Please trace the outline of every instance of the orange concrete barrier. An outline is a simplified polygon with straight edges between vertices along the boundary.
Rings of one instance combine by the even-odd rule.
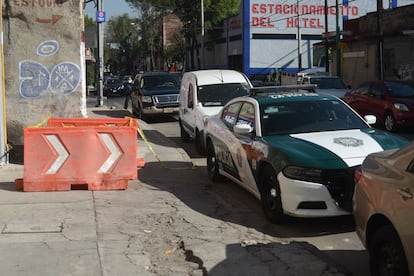
[[[137,160],[137,121],[131,118],[119,119],[56,118],[50,118],[46,127],[24,128],[24,178],[15,180],[16,188],[25,191],[57,191],[81,189],[94,190],[119,190],[128,188],[128,180],[137,178],[137,164],[143,165],[144,160]]]

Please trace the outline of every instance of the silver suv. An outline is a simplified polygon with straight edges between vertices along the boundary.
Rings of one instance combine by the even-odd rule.
[[[329,94],[335,96],[339,98],[343,98],[346,93],[350,90],[338,76],[316,75],[305,75],[298,79],[299,84],[306,84],[315,85],[318,87],[314,90],[320,94]]]

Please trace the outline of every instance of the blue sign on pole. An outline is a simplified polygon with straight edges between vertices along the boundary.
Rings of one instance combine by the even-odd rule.
[[[96,11],[96,21],[97,23],[101,23],[106,21],[105,14],[106,16],[105,11]]]

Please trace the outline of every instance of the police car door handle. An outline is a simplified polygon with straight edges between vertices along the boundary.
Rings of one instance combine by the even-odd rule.
[[[405,188],[405,189],[400,188],[396,190],[398,191],[398,193],[405,199],[412,199],[413,197],[412,193],[411,193],[409,188]]]

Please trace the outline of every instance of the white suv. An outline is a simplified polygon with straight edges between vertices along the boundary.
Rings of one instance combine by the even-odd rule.
[[[249,90],[252,86],[247,76],[240,72],[233,70],[201,70],[197,71],[192,71],[184,73],[181,83],[180,92],[179,121],[182,141],[187,142],[191,140],[195,140],[197,149],[200,154],[205,154],[204,135],[204,122],[207,117],[217,114],[220,110],[229,100],[239,96],[248,95]]]

